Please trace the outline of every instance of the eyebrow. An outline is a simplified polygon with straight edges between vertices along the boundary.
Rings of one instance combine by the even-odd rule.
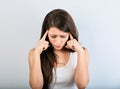
[[[59,36],[68,36],[66,34],[62,34]],[[49,34],[52,35],[57,35],[55,34]]]

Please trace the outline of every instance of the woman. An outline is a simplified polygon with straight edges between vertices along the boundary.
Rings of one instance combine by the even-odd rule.
[[[85,88],[87,85],[89,80],[88,67],[88,60],[89,60],[88,56],[88,52],[86,48],[82,47],[80,43],[78,41],[78,33],[72,18],[65,10],[59,9],[55,9],[47,14],[43,22],[41,34],[41,37],[37,44],[35,48],[31,49],[29,53],[29,64],[30,74],[30,78],[29,82],[32,89],[85,89]]]

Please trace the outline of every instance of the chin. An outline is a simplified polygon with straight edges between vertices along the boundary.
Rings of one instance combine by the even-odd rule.
[[[61,48],[57,49],[59,48],[55,48],[55,50],[59,51],[63,50],[62,51],[70,50],[64,47]]]
[[[62,47],[58,48],[54,47],[54,50],[61,51],[59,50],[63,50],[64,47]]]
[[[54,50],[55,50],[59,51],[63,49],[61,48],[54,48]]]

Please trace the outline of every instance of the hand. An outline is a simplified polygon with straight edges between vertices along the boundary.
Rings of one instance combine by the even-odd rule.
[[[37,45],[36,45],[35,49],[39,54],[43,53],[41,52],[45,50],[49,47],[49,42],[45,40],[48,33],[48,30],[47,30],[41,39],[42,40],[39,40]]]
[[[75,39],[73,37],[71,33],[70,34],[70,40],[68,41],[67,42],[66,48],[71,49],[77,52],[79,52],[83,51],[82,45]]]

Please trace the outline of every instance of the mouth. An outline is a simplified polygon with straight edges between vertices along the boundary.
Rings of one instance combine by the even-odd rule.
[[[55,48],[59,48],[58,49],[62,47],[60,46],[56,46],[55,44]]]

